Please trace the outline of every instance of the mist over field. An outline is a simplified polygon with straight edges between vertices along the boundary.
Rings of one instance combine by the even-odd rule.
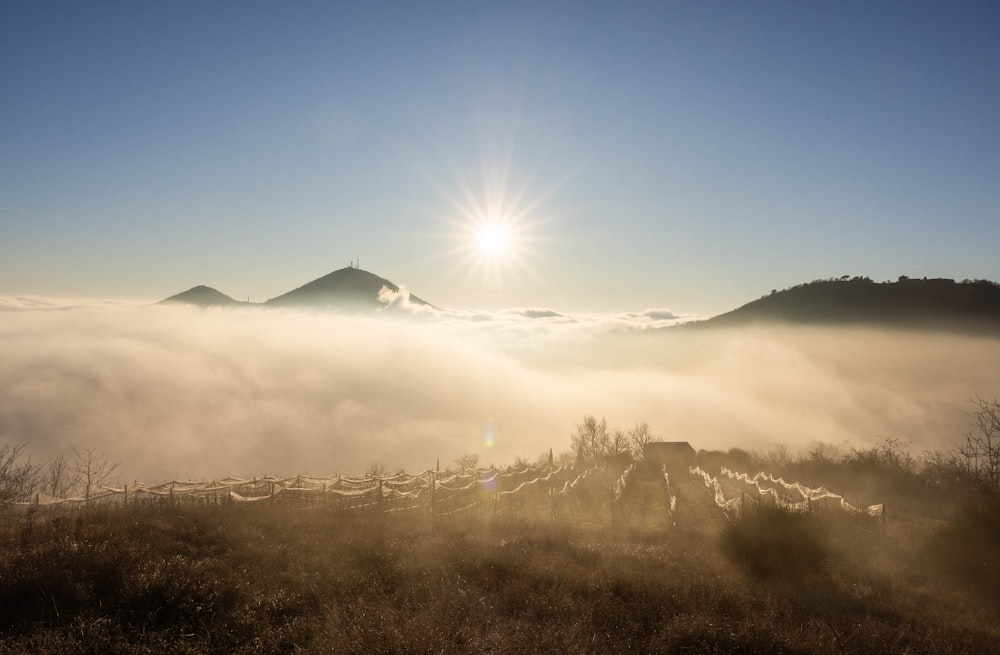
[[[36,462],[78,448],[97,448],[119,461],[126,479],[210,478],[231,475],[360,472],[377,460],[390,469],[420,470],[477,452],[483,463],[507,464],[519,455],[533,459],[548,449],[565,450],[574,426],[586,413],[606,417],[612,426],[647,421],[658,439],[690,441],[696,448],[768,449],[781,443],[795,450],[820,442],[849,446],[871,444],[880,435],[911,441],[913,451],[951,447],[968,428],[968,400],[976,395],[993,398],[1000,355],[1000,339],[855,328],[762,327],[719,330],[659,330],[680,318],[667,310],[601,315],[571,315],[540,308],[487,312],[417,311],[402,298],[391,298],[388,312],[366,316],[256,308],[206,310],[180,306],[72,305],[41,299],[0,298],[0,440],[26,444]]]

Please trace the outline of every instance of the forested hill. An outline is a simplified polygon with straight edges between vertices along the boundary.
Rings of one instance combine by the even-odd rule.
[[[860,324],[984,330],[1000,330],[1000,284],[986,280],[912,279],[902,276],[898,281],[879,283],[865,277],[819,280],[772,293],[730,312],[715,317],[699,324],[705,326],[745,325],[749,323],[784,322],[803,324]]]

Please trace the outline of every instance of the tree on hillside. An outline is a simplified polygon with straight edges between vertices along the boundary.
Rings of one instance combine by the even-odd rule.
[[[608,442],[609,446],[608,455],[612,457],[631,453],[629,446],[629,439],[626,431],[619,428],[615,428],[610,433]]]
[[[593,416],[585,416],[583,422],[576,425],[576,433],[571,436],[571,448],[578,460],[587,461],[607,456],[611,449],[611,440],[605,417],[599,421]]]
[[[24,446],[0,445],[0,505],[7,502],[28,500],[34,491],[38,477],[39,467],[27,459],[22,460]]]
[[[981,484],[994,491],[1000,491],[1000,400],[988,401],[978,396],[971,401],[975,407],[970,413],[976,430],[966,434],[966,442],[958,449],[969,471]]]
[[[628,448],[634,458],[638,459],[642,457],[645,446],[653,439],[647,422],[635,423],[627,432]]]
[[[75,467],[75,476],[84,487],[85,494],[89,495],[91,488],[103,486],[111,482],[113,476],[118,469],[119,463],[111,460],[108,454],[92,448],[87,448],[80,450],[73,448],[73,452],[76,458]]]
[[[68,497],[71,492],[78,484],[78,474],[70,461],[63,455],[58,455],[50,460],[40,472],[39,490],[46,495],[58,498]]]
[[[455,460],[455,463],[461,471],[468,469],[475,469],[479,463],[479,455],[474,453],[469,453],[461,456]]]

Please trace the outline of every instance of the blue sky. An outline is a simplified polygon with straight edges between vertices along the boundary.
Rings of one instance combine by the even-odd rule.
[[[1000,12],[990,3],[499,3],[9,2],[0,4],[0,294],[155,300],[202,282],[239,298],[267,299],[360,258],[362,267],[404,284],[435,304],[456,307],[549,306],[564,310],[620,310],[659,307],[704,314],[724,311],[778,287],[845,273],[893,280],[899,275],[1000,279],[1000,38]],[[470,249],[468,208],[500,199],[518,211],[515,248],[508,257],[488,263]]]

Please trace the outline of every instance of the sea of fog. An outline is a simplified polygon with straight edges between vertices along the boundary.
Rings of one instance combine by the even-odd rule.
[[[567,450],[574,427],[586,414],[606,417],[612,427],[647,422],[657,439],[690,441],[695,448],[804,449],[822,442],[844,449],[872,444],[880,435],[911,442],[913,452],[953,447],[969,429],[969,398],[1000,396],[1000,339],[858,328],[759,327],[721,330],[663,329],[681,319],[665,309],[610,315],[568,315],[543,309],[516,309],[494,312],[449,312],[409,306],[405,298],[393,300],[385,312],[364,316],[266,308],[204,309],[183,306],[73,305],[49,300],[0,298],[0,444],[25,444],[34,462],[92,447],[120,462],[124,481],[264,475],[360,473],[377,461],[389,469],[421,470],[472,452],[485,464],[508,464],[517,456],[534,459],[547,449]]]

